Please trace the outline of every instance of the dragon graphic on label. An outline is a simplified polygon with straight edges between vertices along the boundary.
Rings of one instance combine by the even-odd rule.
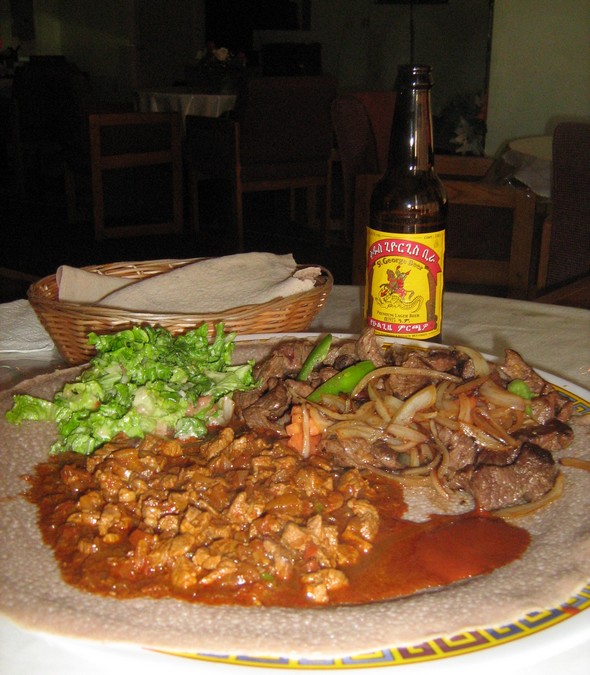
[[[418,311],[422,306],[424,299],[421,295],[415,295],[413,290],[406,288],[405,283],[408,276],[411,270],[406,271],[402,271],[400,265],[396,266],[395,270],[387,269],[387,283],[381,284],[379,294],[376,300],[382,307],[389,308],[403,308],[409,311]]]

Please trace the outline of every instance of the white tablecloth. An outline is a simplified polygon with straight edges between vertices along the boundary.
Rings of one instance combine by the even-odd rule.
[[[463,344],[492,355],[501,357],[505,348],[509,347],[518,351],[534,366],[567,380],[590,391],[590,310],[501,298],[467,294],[444,293],[443,342],[449,344]],[[27,301],[19,300],[12,303],[0,304],[0,389],[34,371],[45,370],[60,364],[61,359]],[[325,306],[312,323],[309,330],[313,332],[358,333],[362,326],[363,288],[354,286],[335,286]],[[27,334],[27,345],[15,352],[15,338]]]
[[[444,304],[443,341],[450,344],[463,344],[500,357],[507,346],[516,349],[533,365],[590,391],[590,311],[536,303],[471,295],[447,293]],[[204,673],[212,675],[238,675],[246,671],[260,675],[260,668],[190,660],[138,650],[118,648],[107,645],[91,645],[25,632],[0,617],[0,672],[10,675],[77,675],[80,671],[87,675],[139,671],[146,675]],[[471,654],[424,663],[403,666],[402,673],[422,675],[429,672],[459,674],[476,672],[480,675],[517,675],[534,671],[538,675],[553,675],[557,672],[572,675],[587,675],[590,661],[590,608],[557,625],[523,639]],[[46,335],[26,301],[18,301],[19,321],[25,322],[32,335],[29,342],[36,350],[26,354],[2,350],[11,345],[6,338],[7,317],[14,314],[13,303],[0,306],[0,368],[5,371],[4,387],[32,372],[53,367],[60,363],[59,355],[46,342]],[[362,325],[362,289],[351,286],[336,286],[323,310],[314,321],[310,331],[358,332]]]
[[[516,139],[510,142],[502,158],[507,164],[514,168],[514,177],[529,187],[538,195],[545,198],[551,197],[552,147],[552,136],[535,136]]]
[[[137,92],[138,109],[142,112],[179,112],[183,121],[187,114],[210,117],[218,117],[234,108],[236,100],[236,95],[214,94],[205,94],[192,91],[188,88],[175,87],[170,89],[154,90],[143,90]]]

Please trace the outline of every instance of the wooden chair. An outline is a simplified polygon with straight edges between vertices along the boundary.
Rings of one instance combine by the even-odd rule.
[[[41,277],[29,273],[14,269],[0,266],[0,302],[8,302],[13,300],[26,298],[27,291],[30,285],[38,280]]]
[[[565,122],[556,126],[553,136],[552,193],[552,212],[543,224],[536,288],[533,300],[544,302],[590,308],[590,124]]]
[[[198,186],[194,176],[208,174],[207,167],[201,158],[223,154],[233,146],[233,163],[225,164],[225,178],[234,182],[229,198],[233,200],[236,220],[236,243],[243,247],[243,221],[242,198],[243,193],[288,190],[290,195],[290,219],[295,220],[295,190],[302,189],[306,190],[308,219],[313,217],[316,207],[316,189],[327,184],[328,160],[332,144],[332,129],[330,117],[330,106],[337,93],[337,80],[331,76],[263,77],[248,79],[240,93],[232,119],[214,118],[213,121],[193,116],[186,116],[186,160],[193,190]],[[220,165],[217,161],[209,173],[219,176]],[[199,198],[193,194],[192,202]]]
[[[343,204],[343,228],[346,241],[351,241],[353,236],[353,220],[355,196],[355,182],[358,175],[372,173],[383,173],[386,167],[386,158],[379,162],[378,146],[369,114],[363,102],[353,95],[340,95],[332,102],[331,115],[336,145],[330,162],[340,162],[342,178]],[[328,197],[327,212],[331,212],[332,207],[330,199],[332,194],[332,185],[328,190]],[[332,176],[333,169],[329,168]]]
[[[532,259],[531,254],[535,231],[536,198],[531,191],[510,186],[499,186],[477,181],[443,180],[449,199],[449,217],[447,227],[447,239],[467,239],[479,224],[482,210],[504,211],[510,215],[509,245],[506,257],[502,259],[487,255],[483,257],[457,256],[448,247],[445,265],[445,282],[474,286],[504,287],[509,297],[526,298],[529,291]],[[352,280],[354,284],[363,284],[365,280],[366,235],[365,229],[369,219],[370,200],[373,189],[381,174],[365,174],[356,178],[353,250],[353,269]],[[470,207],[466,217],[456,212],[463,207]],[[483,250],[486,254],[490,247],[486,245]],[[485,237],[485,232],[478,235]]]
[[[104,239],[159,234],[177,234],[183,230],[183,176],[181,123],[177,113],[156,113],[125,112],[89,114],[90,168],[94,229],[97,242]],[[139,216],[140,222],[133,222]]]
[[[387,166],[390,133],[395,101],[395,92],[377,91],[379,92],[357,92],[339,96],[332,102],[331,113],[336,145],[332,160],[341,162],[344,200],[344,230],[347,240],[352,238],[355,192],[355,182],[358,175],[373,173],[384,173]],[[457,179],[474,180],[484,179],[494,161],[486,157],[469,157],[437,155],[435,163],[440,177],[453,177]],[[331,211],[330,202],[326,210]]]
[[[219,204],[220,208],[226,211],[229,206],[229,238],[233,239],[234,245],[229,247],[242,251],[244,247],[244,235],[241,185],[240,180],[239,124],[234,120],[227,118],[215,118],[196,116],[187,116],[185,120],[186,131],[185,152],[190,195],[193,227],[197,234],[200,228],[199,183],[207,179],[222,182],[229,197]]]
[[[92,105],[92,88],[89,76],[63,56],[31,56],[29,62],[16,69],[12,86],[12,101],[14,105],[14,116],[11,121],[15,144],[15,165],[19,192],[24,197],[44,200],[46,186],[52,184],[56,177],[65,174],[65,186],[70,212],[74,212],[75,196],[68,193],[73,183],[69,180],[73,171],[79,171],[88,164],[88,138],[87,117]]]

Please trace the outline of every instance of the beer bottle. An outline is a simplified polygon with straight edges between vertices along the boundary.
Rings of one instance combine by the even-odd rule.
[[[398,70],[395,87],[396,95],[387,171],[375,187],[371,198],[370,219],[367,229],[367,268],[365,306],[366,322],[382,335],[440,341],[441,325],[447,200],[444,188],[434,169],[434,159],[430,91],[432,86],[431,67],[421,65],[401,65]]]

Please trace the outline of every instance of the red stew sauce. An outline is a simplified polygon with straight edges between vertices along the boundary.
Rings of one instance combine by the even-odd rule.
[[[529,543],[529,533],[489,514],[473,512],[458,516],[432,516],[427,522],[417,523],[402,519],[406,509],[400,484],[373,474],[333,467],[328,457],[301,458],[283,443],[250,434],[236,438],[231,430],[224,430],[218,437],[204,443],[169,441],[150,437],[138,443],[121,439],[102,448],[89,458],[67,454],[40,464],[29,480],[28,498],[37,505],[43,540],[53,549],[64,581],[86,591],[117,597],[173,597],[202,603],[302,607],[375,602],[395,598],[488,573],[521,557]]]

